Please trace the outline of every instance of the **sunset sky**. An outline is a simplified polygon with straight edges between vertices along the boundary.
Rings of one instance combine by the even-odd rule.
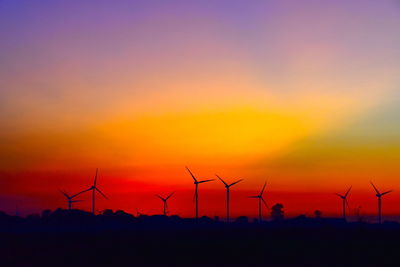
[[[243,178],[243,182],[232,188],[231,214],[256,216],[257,201],[246,196],[257,194],[267,180],[266,200],[268,204],[283,203],[287,215],[312,214],[317,208],[327,215],[340,215],[342,201],[333,193],[343,193],[353,184],[349,199],[351,210],[361,205],[363,214],[373,214],[376,209],[376,198],[370,180],[383,190],[396,190],[383,198],[383,214],[400,215],[400,2],[395,0],[299,0],[237,1],[232,0],[108,1],[0,0],[0,209],[14,214],[16,210],[24,214],[67,206],[58,188],[74,193],[89,187],[99,167],[99,187],[109,196],[109,200],[98,199],[98,210],[109,208],[153,214],[162,212],[162,202],[153,195],[176,192],[169,205],[171,214],[194,216],[192,179],[185,170],[186,165],[201,179],[215,178],[215,173],[231,181]],[[200,215],[224,217],[225,193],[222,182],[217,181],[200,185]],[[90,195],[83,195],[75,207],[90,210]]]

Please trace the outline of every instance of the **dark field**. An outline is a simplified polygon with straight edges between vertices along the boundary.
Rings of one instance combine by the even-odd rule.
[[[388,223],[381,225],[354,223],[349,224],[337,219],[318,219],[300,218],[278,222],[262,223],[247,223],[245,218],[229,225],[204,218],[198,221],[176,217],[150,216],[142,216],[138,218],[123,213],[94,216],[80,211],[58,211],[38,218],[22,219],[14,217],[2,217],[2,233],[0,234],[2,266],[398,266],[400,250],[400,226],[396,223]]]

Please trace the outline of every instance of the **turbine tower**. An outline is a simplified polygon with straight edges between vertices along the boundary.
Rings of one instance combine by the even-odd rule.
[[[171,194],[164,198],[159,195],[155,195],[163,201],[163,212],[164,216],[167,216],[168,205],[167,202],[170,197],[175,193],[173,191]]]
[[[226,217],[227,223],[229,223],[230,215],[229,205],[230,197],[230,187],[242,181],[244,179],[241,179],[237,181],[230,184],[227,184],[222,178],[217,175],[216,175],[221,182],[225,185],[226,191]]]
[[[68,204],[68,209],[71,210],[72,208],[72,203],[80,202],[83,200],[73,200],[75,197],[82,193],[82,192],[72,195],[71,196],[64,191],[62,190],[59,191],[67,198]]]
[[[197,220],[198,218],[198,185],[202,183],[213,181],[216,179],[211,179],[199,181],[197,180],[188,167],[186,167],[186,168],[190,174],[194,181],[195,187],[194,200],[195,198],[195,214]]]
[[[340,197],[342,200],[343,217],[343,218],[346,222],[346,204],[349,209],[349,203],[348,205],[347,197],[349,193],[352,188],[352,187],[351,185],[347,192],[343,195],[336,193],[336,195]]]
[[[266,186],[266,182],[265,182],[263,187],[259,195],[253,196],[248,197],[251,198],[257,198],[258,200],[258,208],[259,218],[259,222],[263,221],[262,220],[262,203],[268,208],[269,208],[266,202],[263,197],[263,194]]]
[[[393,191],[394,190],[391,190],[381,193],[379,191],[372,182],[370,182],[374,189],[375,189],[377,198],[378,198],[378,221],[380,225],[382,221],[381,210],[381,198],[382,196],[387,194]]]
[[[105,199],[109,199],[106,196],[97,186],[98,169],[96,169],[96,172],[93,185],[89,188],[77,194],[79,194],[84,193],[88,191],[92,191],[92,213],[95,214],[95,195],[96,191],[102,195]]]

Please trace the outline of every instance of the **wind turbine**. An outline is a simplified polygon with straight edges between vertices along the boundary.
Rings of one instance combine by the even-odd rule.
[[[89,188],[77,194],[79,194],[84,193],[88,191],[92,191],[92,213],[95,214],[95,195],[96,191],[102,195],[105,199],[108,199],[104,193],[97,187],[97,183],[98,169],[96,169],[96,174],[95,176],[93,185]]]
[[[346,204],[349,209],[349,203],[348,205],[347,197],[349,193],[352,188],[352,186],[350,186],[350,187],[344,195],[343,195],[336,193],[336,195],[340,197],[342,200],[343,216],[343,218],[346,222]]]
[[[167,216],[168,205],[167,202],[170,197],[175,193],[173,191],[171,194],[164,198],[159,195],[155,195],[163,201],[163,212],[164,216]]]
[[[194,196],[195,202],[195,207],[196,219],[198,219],[198,185],[202,183],[213,181],[216,179],[211,179],[199,181],[197,180],[188,167],[186,167],[186,168],[190,174],[194,181],[195,187],[195,192]]]
[[[72,208],[72,203],[80,202],[83,200],[73,200],[75,197],[82,193],[82,192],[72,195],[71,196],[64,191],[62,190],[59,191],[67,198],[68,204],[68,209],[71,210]]]
[[[229,223],[229,218],[230,220],[229,213],[229,208],[230,192],[230,187],[242,181],[244,179],[241,179],[237,181],[230,184],[227,184],[222,178],[217,175],[216,175],[221,182],[225,185],[226,191],[226,213],[227,223]]]
[[[259,218],[259,222],[263,221],[262,220],[262,203],[268,208],[269,208],[266,202],[263,197],[263,194],[266,186],[266,182],[265,182],[263,187],[259,195],[253,196],[248,197],[251,198],[257,198],[258,200],[258,204]]]
[[[384,195],[389,193],[393,191],[394,190],[391,190],[381,193],[379,191],[372,182],[370,182],[374,189],[375,189],[377,198],[378,198],[378,221],[380,225],[381,223],[381,197]]]

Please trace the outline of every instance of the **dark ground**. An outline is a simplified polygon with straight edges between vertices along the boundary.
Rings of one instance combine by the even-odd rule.
[[[398,266],[400,253],[400,226],[396,223],[387,223],[383,225],[356,223],[347,224],[340,219],[318,219],[300,218],[272,223],[247,223],[245,219],[229,225],[204,218],[198,222],[177,217],[145,216],[137,218],[124,213],[95,216],[79,211],[59,211],[39,217],[24,219],[9,216],[1,218],[0,248],[1,266]]]

